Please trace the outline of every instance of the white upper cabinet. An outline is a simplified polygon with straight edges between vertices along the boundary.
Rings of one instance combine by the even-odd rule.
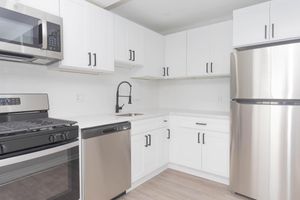
[[[171,34],[166,36],[165,41],[165,65],[163,69],[163,75],[166,77],[173,77],[173,78],[186,76],[187,56],[187,32],[181,32],[179,33]]]
[[[64,58],[60,64],[70,67],[87,67],[89,63],[89,58],[86,40],[87,35],[85,29],[82,27],[85,27],[85,20],[83,16],[78,14],[80,12],[81,14],[85,4],[84,0],[61,0],[60,3],[61,16],[63,19],[63,42]]]
[[[113,15],[109,12],[94,5],[87,2],[85,9],[85,13],[86,19],[85,18],[87,34],[88,53],[91,53],[92,57],[92,67],[98,70],[112,72],[114,71],[114,28],[113,23],[114,25]]]
[[[144,33],[145,38],[144,41],[145,46],[144,62],[144,66],[141,68],[137,68],[135,74],[134,72],[134,77],[151,77],[155,78],[156,77],[160,77],[163,75],[164,59],[164,36],[152,31],[145,28]]]
[[[270,36],[271,40],[284,40],[288,38],[291,39],[299,39],[300,37],[300,11],[299,13],[300,6],[300,1],[298,0],[288,0],[290,1],[282,0],[273,0],[271,3],[271,16],[270,14],[271,20],[270,18],[271,26],[271,32]]]
[[[264,43],[269,40],[269,18],[270,2],[265,2],[267,3],[263,3],[256,5],[240,9],[233,12],[233,41],[234,47],[237,47]]]
[[[188,31],[187,58],[187,73],[189,76],[196,75],[204,75],[209,73],[210,72],[211,58],[211,31],[210,27],[202,27],[200,28]]]
[[[43,11],[54,15],[59,16],[59,1],[61,0],[16,0],[16,2],[20,3],[33,8],[38,9]]]
[[[187,76],[212,75],[217,75],[230,74],[230,54],[232,50],[232,21],[228,21],[216,24],[195,29],[188,31],[187,54]]]
[[[267,43],[271,43],[290,40],[299,39],[300,37],[300,28],[298,25],[300,22],[300,14],[299,9],[300,5],[300,1],[296,0],[291,0],[287,1],[281,0],[274,0],[269,2],[263,3],[234,11],[233,15],[234,27],[234,38],[233,43],[235,48],[248,46],[259,45]]]
[[[64,59],[61,63],[61,65],[73,68],[88,69],[86,70],[101,72],[110,72],[114,71],[114,58],[113,15],[107,11],[85,1],[81,0],[64,0],[60,2],[61,17],[63,18],[64,32]]]
[[[144,64],[144,28],[126,19],[119,16],[115,15],[114,19],[115,29],[114,39],[115,41],[115,60],[116,66],[122,67],[135,66],[143,66]]]

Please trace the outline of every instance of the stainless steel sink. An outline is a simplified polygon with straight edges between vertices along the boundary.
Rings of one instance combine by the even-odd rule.
[[[115,116],[126,117],[132,117],[144,115],[145,114],[139,113],[128,113],[124,114],[119,114]]]

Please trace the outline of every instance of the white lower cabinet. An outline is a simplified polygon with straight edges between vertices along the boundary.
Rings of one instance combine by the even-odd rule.
[[[132,123],[132,137],[131,141],[132,161],[132,183],[136,182],[141,179],[141,180],[156,171],[169,164],[178,166],[182,168],[189,169],[200,172],[200,174],[208,174],[208,177],[219,177],[223,180],[227,180],[229,176],[229,119],[223,119],[188,117],[171,116],[169,121],[163,117],[144,120]],[[167,122],[169,122],[170,129],[169,130]],[[218,179],[211,179],[218,181]]]
[[[181,166],[218,176],[228,178],[229,176],[229,120],[209,119],[199,118],[198,123],[195,117],[180,117],[178,118],[173,118],[174,122],[170,121],[172,131],[172,135],[170,151],[170,163]],[[195,124],[200,124],[197,128]],[[224,126],[228,123],[228,127]]]
[[[143,135],[135,135],[131,137],[131,162],[132,178],[132,182],[134,182],[143,177],[144,173],[144,167],[145,151],[146,139],[145,135],[141,134]]]
[[[192,129],[180,128],[176,128],[176,130],[172,131],[171,150],[171,156],[170,160],[172,164],[173,163],[187,167],[189,167],[195,169],[201,169],[201,144],[199,140],[197,131],[196,131]]]
[[[225,177],[229,177],[229,135],[230,134],[207,131],[209,132],[203,132],[202,135],[202,139],[204,139],[202,142],[202,170],[207,172]]]
[[[131,139],[132,165],[132,182],[135,182],[145,176],[158,169],[162,167],[168,163],[168,154],[169,150],[168,133],[166,128],[155,130],[140,134],[133,135]]]

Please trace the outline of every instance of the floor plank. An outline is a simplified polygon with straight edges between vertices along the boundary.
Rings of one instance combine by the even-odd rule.
[[[118,199],[121,200],[249,200],[245,198],[231,193],[226,185],[221,184],[210,181],[197,177],[169,169],[159,175],[148,181],[126,195]]]

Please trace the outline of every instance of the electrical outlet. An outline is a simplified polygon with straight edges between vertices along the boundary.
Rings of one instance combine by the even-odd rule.
[[[84,95],[82,94],[77,94],[76,97],[76,102],[79,103],[83,103],[84,101]]]

